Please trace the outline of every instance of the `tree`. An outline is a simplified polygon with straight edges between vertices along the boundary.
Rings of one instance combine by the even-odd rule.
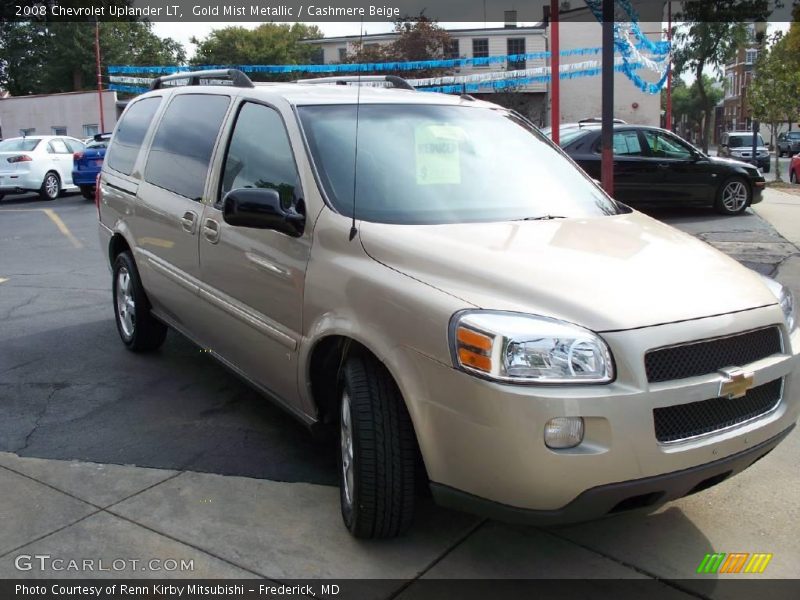
[[[684,24],[675,28],[673,37],[675,48],[673,53],[676,76],[688,71],[693,74],[698,84],[697,92],[703,106],[707,107],[702,130],[702,147],[707,153],[713,105],[708,102],[708,91],[704,77],[706,67],[711,67],[717,71],[733,58],[738,48],[747,41],[750,34],[745,21],[764,21],[769,13],[769,0],[688,0],[683,3],[681,11],[675,15],[675,20]]]
[[[190,63],[196,65],[288,64],[308,64],[315,53],[315,47],[309,44],[303,44],[301,40],[324,37],[319,27],[299,23],[289,24],[264,23],[252,30],[237,25],[214,30],[202,40],[193,37],[190,42],[197,45],[196,53]]]
[[[451,39],[447,31],[440,27],[437,22],[421,14],[417,17],[405,17],[394,22],[394,33],[398,35],[396,40],[389,44],[380,45],[372,43],[363,44],[359,41],[353,44],[353,50],[349,52],[345,61],[355,63],[380,62],[402,62],[440,59],[444,58]],[[414,78],[420,78],[430,77],[450,72],[446,69],[427,69],[414,71]]]
[[[790,49],[789,39],[778,32],[772,38],[770,47],[760,53],[755,66],[755,76],[748,90],[749,100],[753,113],[753,117],[766,123],[769,127],[773,138],[782,124],[796,121],[800,110],[800,57]],[[781,181],[780,172],[779,152],[775,154],[775,181]]]
[[[694,130],[695,126],[702,131],[707,117],[724,95],[724,91],[717,81],[704,74],[702,84],[696,80],[689,86],[680,78],[676,79],[672,92],[672,107],[674,119],[679,122],[685,120]],[[705,98],[700,91],[701,85],[705,92]]]
[[[67,92],[94,89],[96,85],[95,48],[94,50],[95,24],[87,22],[5,22],[0,25],[0,85],[14,95]],[[101,64],[153,65],[178,64],[185,62],[186,56],[182,45],[171,38],[161,39],[152,32],[152,24],[148,22],[135,21],[131,22],[104,22],[100,24]]]

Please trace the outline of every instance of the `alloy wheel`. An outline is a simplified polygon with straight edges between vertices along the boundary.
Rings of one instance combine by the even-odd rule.
[[[59,183],[58,178],[53,174],[51,173],[46,176],[44,185],[46,194],[49,198],[54,199],[58,196],[59,190]]]
[[[722,202],[725,208],[731,212],[737,212],[744,208],[748,199],[748,191],[746,185],[739,181],[732,181],[725,186],[722,195]]]
[[[134,334],[136,322],[135,315],[135,303],[132,290],[130,274],[126,268],[123,267],[119,269],[117,276],[117,283],[116,298],[118,319],[122,330],[126,337],[130,338]]]
[[[350,399],[346,390],[342,393],[340,423],[341,461],[342,475],[342,482],[344,493],[344,501],[348,507],[352,507],[353,502],[354,480],[354,474],[353,459],[354,455],[353,446],[353,437],[350,407]]]

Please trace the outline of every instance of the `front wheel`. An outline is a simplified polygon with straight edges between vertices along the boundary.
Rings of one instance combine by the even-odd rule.
[[[790,183],[795,184],[799,183],[798,182],[797,173],[793,170],[791,170],[790,173]]]
[[[751,197],[751,192],[747,182],[743,179],[736,176],[725,181],[719,188],[715,205],[715,209],[721,214],[726,215],[737,215],[742,213],[750,203]]]
[[[344,523],[353,536],[360,538],[387,538],[399,536],[410,527],[413,519],[415,495],[416,442],[412,424],[403,399],[396,384],[383,364],[371,355],[360,354],[349,357],[344,365],[340,396],[340,447],[339,460],[341,509]]]
[[[129,252],[121,252],[114,262],[112,287],[114,303],[114,309],[117,327],[120,337],[127,348],[135,352],[144,352],[154,350],[161,346],[165,339],[167,328],[151,314],[151,307],[141,283],[137,268]]]

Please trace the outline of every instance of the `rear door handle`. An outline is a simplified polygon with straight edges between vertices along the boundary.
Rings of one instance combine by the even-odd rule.
[[[196,230],[196,223],[197,215],[190,211],[186,211],[181,219],[181,225],[184,231],[191,234],[194,234]]]
[[[670,165],[666,163],[658,163],[657,166],[660,169],[668,169]]]
[[[219,243],[220,234],[219,223],[211,218],[207,218],[204,222],[203,227],[203,234],[207,241],[213,244]]]

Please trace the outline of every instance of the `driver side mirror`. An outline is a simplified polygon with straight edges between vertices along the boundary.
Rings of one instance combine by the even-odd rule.
[[[232,190],[226,194],[223,200],[223,220],[232,226],[262,229],[271,229],[295,237],[302,235],[305,223],[305,215],[293,207],[283,208],[278,191],[270,188],[240,188]]]

